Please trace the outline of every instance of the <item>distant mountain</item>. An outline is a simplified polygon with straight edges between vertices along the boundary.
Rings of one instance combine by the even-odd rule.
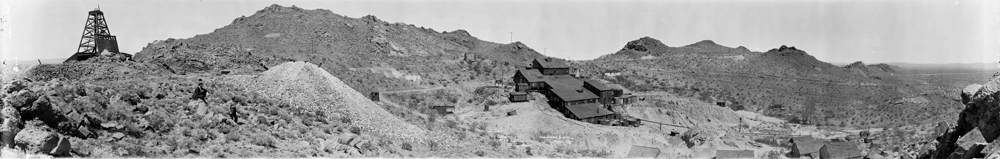
[[[765,52],[752,52],[743,47],[728,47],[706,40],[679,47],[670,47],[653,38],[645,37],[628,42],[620,51],[584,63],[581,67],[583,74],[603,78],[619,83],[633,90],[664,91],[683,96],[694,97],[710,103],[729,102],[728,106],[734,109],[744,109],[799,122],[826,125],[881,125],[920,121],[939,121],[942,115],[913,110],[932,109],[944,110],[957,105],[949,96],[935,88],[916,87],[919,81],[896,76],[898,67],[884,64],[868,65],[858,62],[842,67],[818,60],[805,51],[795,47],[781,46]],[[602,77],[601,74],[609,71],[620,71],[620,76]],[[914,98],[927,99],[923,100],[901,100]]]
[[[501,44],[479,40],[464,30],[440,32],[410,24],[384,22],[370,15],[359,18],[346,17],[324,9],[306,10],[294,6],[288,7],[272,5],[251,15],[237,18],[230,24],[212,32],[185,39],[169,39],[151,43],[135,55],[134,60],[142,62],[159,63],[178,73],[198,73],[224,70],[245,71],[261,71],[286,61],[304,61],[317,64],[361,92],[391,90],[459,82],[464,80],[489,78],[491,80],[513,70],[517,66],[526,66],[531,59],[544,56],[520,42]]]

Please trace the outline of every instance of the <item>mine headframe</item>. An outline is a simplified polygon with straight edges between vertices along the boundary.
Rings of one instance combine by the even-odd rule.
[[[99,8],[92,11],[88,12],[88,16],[78,48],[77,52],[66,61],[70,61],[85,60],[98,55],[99,54],[104,51],[115,52],[119,52],[116,36],[112,35],[109,30],[103,13]]]

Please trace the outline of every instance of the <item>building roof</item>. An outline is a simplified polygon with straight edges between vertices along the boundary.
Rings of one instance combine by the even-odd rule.
[[[955,142],[959,147],[964,149],[965,150],[971,150],[971,148],[977,144],[984,144],[984,146],[987,142],[982,134],[978,128],[979,127],[977,127],[972,130],[968,132],[957,140]]]
[[[556,59],[549,58],[546,58],[542,59],[534,59],[534,61],[537,61],[541,66],[541,68],[569,68],[569,65],[564,62],[564,61]]]
[[[566,108],[577,117],[580,119],[584,119],[594,117],[614,114],[612,112],[608,110],[603,108],[600,104],[594,103],[586,103],[588,104],[572,105],[566,107]]]
[[[612,88],[596,80],[591,80],[587,79],[589,80],[584,80],[586,84],[588,84],[601,91],[613,90]]]
[[[816,140],[818,139],[811,137],[813,136],[795,136],[797,137],[793,137],[788,141],[793,143],[798,142],[811,141]]]
[[[545,80],[545,76],[544,76],[537,70],[533,70],[535,69],[529,70],[519,69],[518,72],[520,72],[528,82],[542,82]]]
[[[717,150],[716,153],[716,159],[728,159],[747,158],[756,158],[753,150]]]
[[[860,149],[858,147],[857,143],[849,142],[832,142],[828,143],[821,148],[825,152],[821,152],[821,156],[825,157],[834,158],[851,158],[863,156]]]
[[[549,76],[544,76],[544,81],[545,79],[546,84],[555,89],[583,89],[583,81],[572,76],[568,75],[547,75]]]
[[[549,91],[551,91],[558,97],[564,101],[574,101],[590,99],[596,99],[600,97],[596,95],[589,91],[584,90],[582,89],[584,88],[580,87],[578,88],[569,89],[565,88],[554,88]]]
[[[510,92],[510,95],[527,95],[527,93],[523,92]]]
[[[626,157],[627,158],[655,158],[660,154],[660,150],[656,148],[652,147],[640,146],[632,145]]]
[[[794,147],[799,153],[803,155],[818,152],[826,143],[826,141],[818,140],[810,140],[806,141],[799,141],[795,142]]]

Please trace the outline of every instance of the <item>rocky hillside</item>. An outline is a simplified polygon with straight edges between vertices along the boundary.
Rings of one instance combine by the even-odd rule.
[[[644,37],[629,42],[618,52],[603,56],[595,60],[582,62],[582,73],[616,82],[637,91],[665,91],[684,96],[697,98],[710,103],[718,101],[729,102],[728,107],[738,110],[747,110],[784,118],[793,122],[842,126],[883,126],[897,124],[917,123],[949,119],[948,111],[956,111],[960,107],[956,96],[948,94],[936,87],[927,85],[915,80],[895,76],[893,67],[884,64],[866,65],[860,62],[846,67],[840,67],[818,60],[800,48],[783,46],[764,52],[752,52],[743,47],[727,47],[707,40],[684,46],[676,47],[668,46],[653,38]],[[619,76],[603,76],[610,72],[619,72]]]
[[[965,109],[961,111],[957,124],[950,127],[943,125],[943,134],[937,138],[938,144],[936,150],[924,155],[923,158],[949,158],[953,157],[970,158],[974,157],[983,158],[985,157],[992,158],[1000,157],[1000,142],[996,142],[995,139],[1000,136],[1000,118],[1000,99],[1000,74],[995,74],[992,78],[984,84],[975,84],[967,86],[962,93],[962,102],[966,105]]]
[[[303,61],[316,64],[339,77],[346,83],[360,92],[382,91],[456,83],[471,80],[492,80],[504,73],[510,73],[513,67],[527,65],[530,59],[543,56],[521,43],[501,44],[479,40],[463,30],[439,32],[432,29],[401,23],[384,22],[370,15],[359,18],[346,17],[324,9],[306,10],[294,6],[290,7],[272,5],[249,16],[236,18],[233,22],[212,32],[185,39],[171,39],[153,42],[135,55],[135,61],[152,63],[168,67],[177,74],[227,71],[236,72],[259,72],[287,61]]]

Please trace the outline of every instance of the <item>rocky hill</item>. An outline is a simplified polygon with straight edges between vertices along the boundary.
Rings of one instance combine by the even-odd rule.
[[[230,25],[221,27],[213,32],[186,39],[170,39],[151,43],[135,56],[135,61],[162,64],[180,74],[231,70],[235,72],[262,71],[286,61],[303,61],[313,63],[342,78],[344,82],[361,92],[380,91],[456,83],[473,79],[493,79],[517,66],[527,65],[530,59],[543,56],[521,43],[501,44],[479,40],[463,30],[439,32],[432,29],[401,23],[384,22],[370,15],[359,18],[345,17],[324,9],[306,10],[294,6],[290,7],[272,5],[249,16],[236,18]]]
[[[954,122],[946,122],[949,123],[958,123],[953,125],[943,123],[940,127],[944,130],[938,132],[942,134],[937,138],[938,144],[935,150],[925,154],[921,157],[926,158],[995,158],[1000,156],[1000,142],[996,142],[995,139],[1000,136],[1000,125],[996,124],[1000,121],[997,117],[1000,112],[1000,100],[997,100],[1000,94],[1000,74],[995,74],[992,78],[984,84],[975,84],[965,87],[961,95],[963,97],[962,102],[966,105],[965,109],[961,111],[959,119]]]
[[[697,98],[712,103],[718,101],[729,102],[728,106],[733,109],[754,111],[796,122],[843,126],[880,126],[942,120],[955,117],[944,112],[956,111],[960,106],[955,95],[947,94],[938,87],[924,84],[919,81],[895,76],[893,67],[885,64],[868,65],[858,62],[846,67],[840,67],[818,60],[800,48],[783,46],[764,52],[752,52],[743,47],[727,47],[707,40],[680,47],[670,47],[653,38],[645,37],[629,42],[618,52],[603,56],[595,60],[582,62],[582,73],[613,81],[637,91],[665,91],[684,96]],[[620,72],[618,76],[603,76],[609,72]],[[923,110],[946,110],[942,111],[927,111]]]

